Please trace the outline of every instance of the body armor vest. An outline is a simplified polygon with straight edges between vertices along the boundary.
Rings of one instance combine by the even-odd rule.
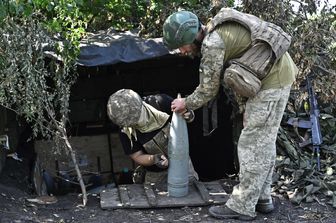
[[[168,140],[170,127],[170,123],[168,123],[149,141],[144,144],[143,145],[143,146],[148,154],[153,154],[151,155],[158,154],[164,154],[166,157],[168,153]]]
[[[278,26],[274,24],[264,21],[252,15],[239,12],[229,8],[222,8],[220,11],[210,22],[207,27],[207,31],[210,33],[219,25],[223,24],[224,22],[231,21],[236,22],[242,25],[250,31],[252,44],[243,54],[240,58],[233,58],[228,62],[228,66],[225,70],[223,79],[227,86],[233,89],[238,95],[249,98],[250,97],[254,97],[259,91],[261,87],[261,82],[269,73],[273,65],[281,56],[285,54],[289,47],[291,42],[291,37]]]
[[[282,28],[276,25],[262,20],[253,15],[242,13],[238,11],[228,8],[222,8],[219,12],[210,22],[207,27],[209,32],[213,31],[217,26],[227,21],[233,21],[239,23],[248,29],[251,33],[252,45],[254,45],[258,42],[263,41],[267,43],[271,47],[273,52],[275,55],[276,60],[280,58],[288,49],[290,45],[291,41],[291,36],[282,30]]]

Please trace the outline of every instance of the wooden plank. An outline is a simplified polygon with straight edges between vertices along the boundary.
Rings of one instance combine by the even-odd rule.
[[[188,192],[189,193],[185,196],[181,197],[170,197],[168,193],[164,193],[160,196],[159,197],[158,202],[158,206],[163,207],[172,207],[191,206],[201,206],[205,205],[205,203],[201,197],[197,190],[193,185],[189,185]]]
[[[142,184],[119,185],[119,189],[112,189],[112,191],[117,191],[117,195],[107,190],[101,193],[101,208],[106,209],[129,208],[165,208],[191,206],[205,206],[211,204],[221,204],[226,202],[229,196],[218,181],[214,181],[210,182],[199,182],[198,186],[195,184],[189,186],[189,191],[186,196],[178,198],[169,196],[167,190],[167,185],[155,186],[150,185],[150,187]]]
[[[99,135],[85,136],[72,136],[69,140],[73,148],[76,152],[77,160],[78,164],[83,171],[94,172],[94,173],[98,172],[97,157],[100,157],[100,163],[101,171],[106,172],[111,170],[111,163],[109,153],[108,137],[105,133]],[[34,140],[34,148],[41,161],[42,167],[53,175],[56,174],[55,169],[56,171],[55,161],[57,160],[59,164],[59,170],[66,171],[73,168],[73,163],[70,157],[66,153],[63,144],[57,149],[58,153],[54,153],[54,149],[56,146],[54,142],[50,140]],[[110,135],[113,158],[114,170],[116,172],[121,172],[124,168],[133,169],[133,165],[132,161],[128,156],[124,154],[118,133],[111,133]]]
[[[210,197],[209,192],[205,186],[204,186],[203,182],[199,181],[195,181],[194,184],[200,194],[202,198],[205,203],[211,203],[213,201]]]
[[[111,188],[113,189],[103,190],[100,194],[100,204],[102,209],[108,209],[110,208],[115,209],[120,208],[122,207],[122,203],[120,201],[119,195],[118,188]]]
[[[129,207],[127,206],[131,206],[130,198],[128,193],[128,189],[127,186],[119,186],[119,190],[118,188],[121,204],[122,202],[122,206]]]
[[[157,201],[156,196],[153,190],[153,188],[151,184],[144,184],[144,191],[148,201],[149,205],[153,207],[153,206],[157,206],[158,202]]]
[[[130,201],[132,205],[132,208],[139,208],[150,207],[148,201],[148,200],[144,191],[144,187],[143,184],[127,184],[129,185],[124,185],[127,187],[129,194]]]

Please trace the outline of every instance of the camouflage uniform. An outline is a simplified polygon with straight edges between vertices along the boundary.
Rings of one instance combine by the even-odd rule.
[[[154,155],[157,154],[164,154],[167,158],[168,150],[168,143],[170,124],[169,119],[171,111],[170,104],[173,99],[167,95],[154,95],[148,96],[143,99],[135,92],[129,89],[121,89],[110,96],[107,106],[107,112],[109,117],[113,122],[121,127],[120,139],[124,150],[127,155],[129,155],[141,150],[146,154]],[[161,169],[153,164],[152,166],[140,167],[136,168],[133,178],[134,183],[165,183],[167,180],[167,169]],[[192,162],[189,157],[189,179],[198,179],[198,175],[194,169]]]
[[[278,130],[284,110],[286,106],[290,91],[290,86],[277,89],[271,89],[260,91],[254,98],[250,98],[246,104],[246,124],[240,136],[238,144],[238,155],[240,167],[240,173],[239,177],[240,183],[234,189],[230,198],[226,204],[229,208],[241,214],[255,216],[255,206],[258,199],[265,200],[271,198],[271,186],[273,169],[276,156],[276,146],[275,144]]]
[[[256,96],[249,98],[246,103],[245,116],[247,124],[244,128],[239,139],[238,146],[238,151],[240,170],[240,184],[235,187],[231,196],[226,205],[232,210],[244,215],[255,217],[255,205],[259,199],[266,199],[270,198],[270,187],[276,154],[276,149],[275,145],[277,133],[289,95],[290,87],[295,79],[297,69],[288,53],[284,53],[278,57],[269,73],[265,78],[261,80],[261,89]],[[215,27],[212,32],[207,33],[202,43],[201,53],[202,55],[200,67],[200,83],[193,93],[185,99],[186,107],[193,110],[197,109],[215,97],[218,92],[220,84],[224,84],[221,75],[224,64],[230,60],[241,57],[246,50],[250,48],[253,41],[257,37],[251,36],[251,32],[243,25],[236,22],[226,22]],[[282,45],[276,45],[278,50]],[[226,85],[223,89],[227,89]]]

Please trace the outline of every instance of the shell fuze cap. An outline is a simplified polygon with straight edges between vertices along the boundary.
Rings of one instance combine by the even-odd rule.
[[[142,98],[137,93],[132,90],[128,89],[121,89],[110,96],[107,106],[107,111],[108,115],[112,122],[121,127],[130,127],[136,125],[140,117],[143,104],[142,103]]]
[[[200,27],[200,22],[197,16],[191,12],[187,11],[179,11],[170,15],[165,21],[163,25],[163,40],[165,45],[170,49],[175,49],[180,47],[184,45],[193,43],[196,37]]]

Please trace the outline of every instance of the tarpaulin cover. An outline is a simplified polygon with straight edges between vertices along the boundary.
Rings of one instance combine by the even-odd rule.
[[[90,35],[86,40],[81,42],[80,54],[78,60],[78,64],[84,66],[95,66],[110,65],[115,64],[119,62],[133,62],[162,56],[170,53],[168,49],[163,45],[162,38],[144,39],[130,33],[119,33],[106,31],[95,34]]]

